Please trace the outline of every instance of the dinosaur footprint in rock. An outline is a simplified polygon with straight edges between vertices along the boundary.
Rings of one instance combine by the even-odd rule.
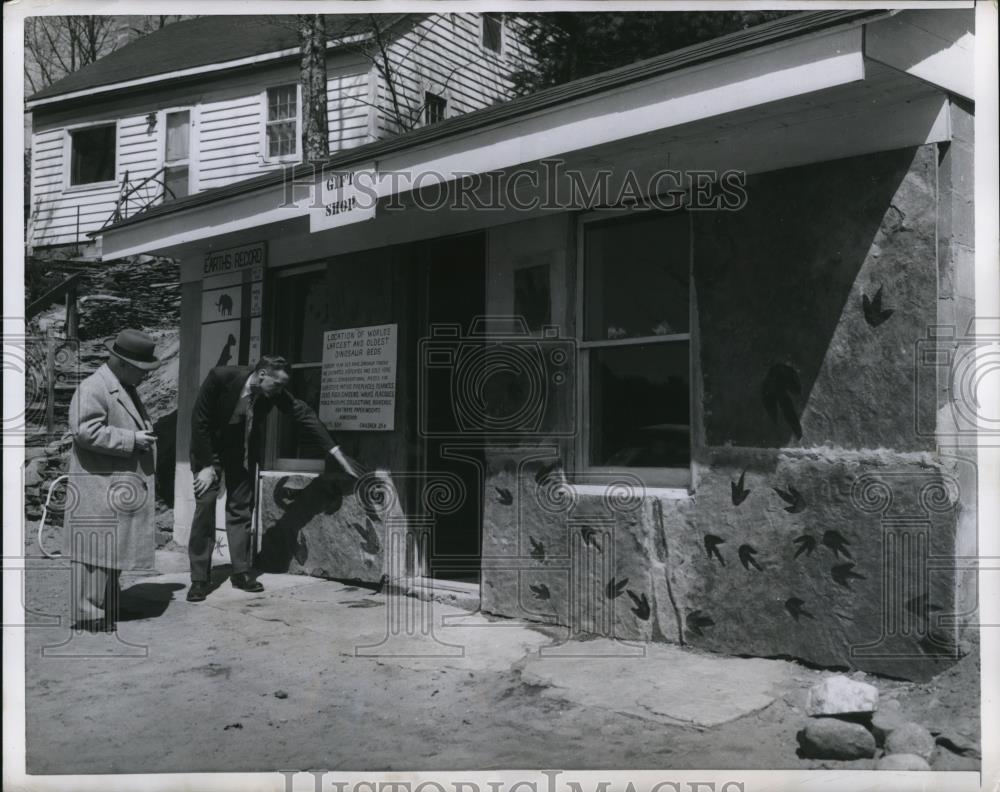
[[[836,557],[839,558],[841,553],[847,558],[851,560],[852,556],[847,547],[850,543],[838,532],[834,530],[827,530],[823,536],[821,542],[824,546],[833,551]]]
[[[804,616],[814,620],[816,617],[804,608],[805,602],[799,598],[794,597],[786,600],[785,607],[788,613],[798,622],[800,617]]]
[[[650,606],[645,592],[638,596],[630,589],[626,592],[633,603],[632,612],[641,620],[648,620],[650,616],[651,612]]]
[[[370,520],[366,518],[366,523],[364,529],[359,523],[350,523],[351,527],[358,533],[362,540],[361,547],[363,552],[373,555],[378,554],[381,550],[381,545],[376,531]]]
[[[869,299],[866,294],[862,293],[862,304],[863,312],[866,322],[872,327],[877,327],[887,320],[895,312],[891,309],[882,309],[883,286],[880,286],[873,298]]]
[[[731,482],[731,499],[734,506],[738,506],[745,501],[751,490],[745,488],[745,479],[746,471],[744,470],[739,478],[738,482]]]
[[[583,538],[585,545],[593,547],[599,552],[603,552],[597,538],[597,532],[593,527],[586,526],[581,528],[580,532]]]
[[[744,568],[748,570],[751,565],[759,571],[763,571],[762,569],[756,561],[754,557],[757,553],[757,550],[748,544],[743,544],[738,549],[738,553],[739,559]]]
[[[537,585],[529,585],[529,587],[537,599],[545,600],[549,600],[551,595],[549,588],[544,584],[539,584]]]
[[[712,534],[706,534],[704,537],[704,546],[709,559],[716,558],[725,567],[725,562],[717,546],[725,542],[722,538]]]
[[[703,632],[704,628],[714,626],[715,622],[712,618],[698,609],[689,613],[685,620],[688,631],[698,636],[704,636]]]
[[[497,500],[503,505],[511,505],[513,502],[513,496],[509,489],[494,486],[494,488],[497,494]]]
[[[840,564],[831,568],[831,577],[835,582],[844,587],[850,589],[850,581],[855,579],[860,580],[866,579],[866,577],[853,571],[855,564],[849,561],[848,563]]]
[[[785,506],[785,511],[791,513],[799,513],[803,511],[807,508],[807,503],[801,493],[791,486],[788,486],[787,490],[782,490],[776,487],[772,488],[789,506]]]
[[[815,537],[808,534],[804,534],[793,539],[793,543],[799,545],[794,555],[796,559],[802,554],[811,555],[817,544]]]
[[[629,581],[628,577],[618,582],[615,578],[611,578],[605,589],[605,595],[607,599],[615,599],[623,594]]]
[[[545,548],[543,543],[536,541],[533,537],[529,536],[529,540],[532,546],[530,553],[531,557],[542,562],[545,558]]]

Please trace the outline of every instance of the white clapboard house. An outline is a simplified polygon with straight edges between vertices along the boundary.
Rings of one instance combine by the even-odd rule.
[[[294,15],[203,16],[172,24],[114,52],[29,97],[25,108],[32,113],[29,246],[36,248],[90,243],[88,234],[153,206],[258,176],[302,161],[302,96],[299,41]],[[512,72],[524,65],[525,54],[514,19],[493,13],[327,16],[327,86],[329,143],[331,154],[510,99]]]

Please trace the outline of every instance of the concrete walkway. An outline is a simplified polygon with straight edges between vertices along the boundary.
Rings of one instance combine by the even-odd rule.
[[[29,576],[28,599],[36,612],[61,615],[63,627],[31,628],[26,639],[28,772],[56,773],[274,770],[279,768],[380,769],[544,767],[593,768],[645,762],[649,766],[674,766],[689,732],[692,767],[711,766],[696,748],[696,730],[731,724],[765,709],[786,692],[812,684],[812,673],[788,662],[706,656],[665,645],[634,646],[602,640],[564,641],[551,630],[491,618],[444,604],[381,594],[335,582],[290,575],[263,575],[265,593],[248,595],[223,581],[204,603],[186,603],[186,556],[159,552],[157,577],[124,581],[128,601],[142,610],[142,618],[121,622],[116,635],[73,634],[66,627],[68,576],[62,564]],[[746,766],[753,730],[739,728],[724,738],[740,762],[719,751],[720,766]],[[784,767],[799,766],[791,747]],[[778,767],[770,756],[759,766]],[[670,740],[649,737],[674,732]]]

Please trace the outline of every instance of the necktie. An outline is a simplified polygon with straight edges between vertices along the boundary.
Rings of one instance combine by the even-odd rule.
[[[245,424],[243,465],[246,470],[250,471],[250,453],[254,413],[255,395],[251,392],[247,397],[247,402]]]

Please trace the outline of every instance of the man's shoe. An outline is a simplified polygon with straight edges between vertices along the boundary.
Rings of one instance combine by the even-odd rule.
[[[248,573],[243,572],[233,574],[231,578],[232,585],[237,588],[250,593],[262,592],[265,588],[262,584]]]
[[[185,599],[190,602],[200,602],[205,600],[209,592],[209,588],[207,583],[199,581],[192,582]]]

